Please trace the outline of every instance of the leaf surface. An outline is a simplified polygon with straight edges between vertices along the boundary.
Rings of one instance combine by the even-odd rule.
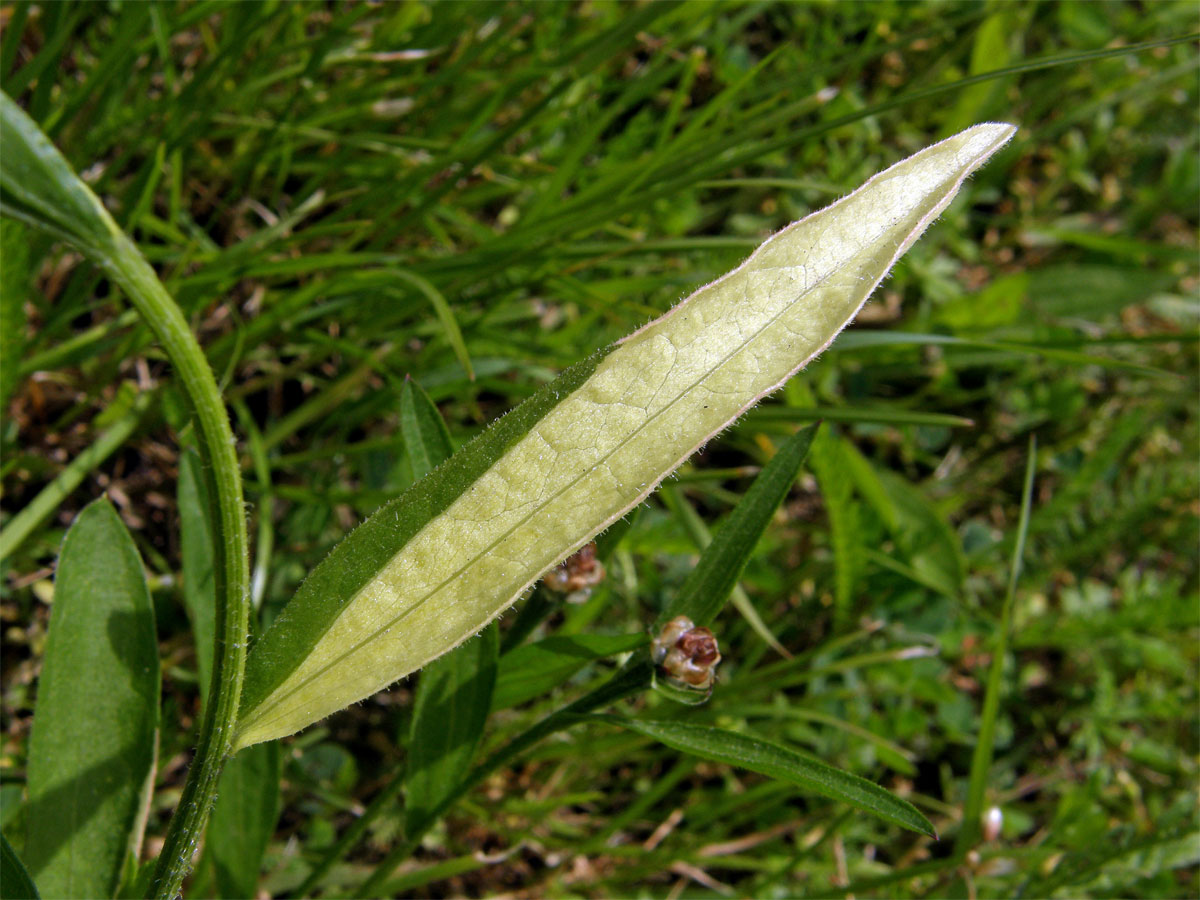
[[[5,900],[38,900],[39,894],[23,862],[6,837],[0,834],[0,899]]]
[[[29,295],[30,283],[30,232],[19,222],[5,218],[0,224],[0,258],[3,264],[3,277],[0,281],[0,356],[5,362],[0,368],[0,407],[7,415],[7,401],[19,379],[19,364],[24,352],[26,319],[24,304]]]
[[[473,758],[489,715],[496,678],[499,647],[498,627],[493,622],[475,639],[436,659],[422,671],[416,692],[409,741],[409,760],[405,777],[406,797],[406,832],[412,835],[425,826],[435,810],[454,791]],[[406,380],[401,396],[401,432],[417,479],[422,477],[452,454],[449,432],[433,401],[412,379]]]
[[[674,749],[707,759],[747,769],[792,783],[806,791],[846,803],[889,822],[931,837],[937,837],[932,824],[911,804],[866,779],[835,768],[788,748],[731,731],[677,722],[633,719],[609,715],[593,715],[591,719],[619,726],[654,739]]]
[[[144,820],[144,799],[155,765],[160,675],[153,608],[137,549],[108,499],[100,498],[81,511],[65,537],[59,561],[47,645],[38,690],[28,761],[29,825],[24,857],[43,895],[53,897],[108,897],[115,891],[126,854],[139,847]]]
[[[448,429],[436,407],[425,391],[409,377],[401,390],[400,407],[400,426],[405,445],[412,466],[414,479],[421,479],[452,454],[452,445]]]
[[[1014,127],[990,123],[969,129],[892,166],[837,203],[787,227],[764,243],[741,266],[690,296],[667,314],[571,370],[531,398],[355,531],[313,572],[250,657],[237,744],[242,746],[288,734],[383,688],[470,637],[522,595],[546,570],[626,513],[695,450],[824,349],[855,314],[895,262],[952,199],[964,179],[1012,136]]]
[[[214,553],[210,523],[207,511],[210,507],[199,454],[190,447],[181,454],[177,489],[180,524],[184,600],[192,626],[201,698],[206,704],[210,686],[215,638],[216,598],[214,576]]]
[[[645,634],[626,634],[622,635],[556,635],[537,642],[516,648],[503,657],[491,707],[497,710],[515,706],[542,695],[570,678],[590,662],[620,653],[628,652],[646,645],[649,639]]]
[[[406,827],[409,833],[417,832],[446,796],[451,794],[474,756],[490,709],[496,674],[499,639],[495,624],[486,628],[481,635],[433,662],[422,671],[414,707],[409,749],[409,763],[406,781]]]
[[[0,155],[5,163],[0,168],[0,210],[3,214],[48,231],[63,239],[94,251],[110,246],[116,236],[115,225],[94,194],[88,190],[38,126],[6,93],[0,92]]]
[[[206,848],[213,859],[218,897],[255,897],[264,852],[275,828],[279,807],[280,760],[278,743],[271,742],[247,748],[228,761],[221,774],[217,800],[207,829]]]

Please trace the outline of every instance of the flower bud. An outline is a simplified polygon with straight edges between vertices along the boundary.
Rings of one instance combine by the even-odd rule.
[[[582,593],[585,598],[592,588],[602,582],[606,575],[604,565],[596,558],[597,545],[593,540],[545,574],[542,581],[545,587],[558,593],[567,594],[569,600],[574,595]]]
[[[705,627],[698,627],[687,617],[679,616],[667,623],[652,643],[652,659],[675,681],[698,690],[710,690],[715,679],[716,667],[721,659],[718,644],[711,630]]]

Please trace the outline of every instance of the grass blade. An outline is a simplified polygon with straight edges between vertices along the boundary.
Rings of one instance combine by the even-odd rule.
[[[543,695],[572,677],[589,662],[634,650],[647,644],[649,638],[644,634],[621,635],[556,635],[535,643],[516,648],[503,657],[492,701],[492,710],[506,709]]]
[[[675,722],[632,719],[610,715],[592,715],[588,719],[618,726],[649,737],[677,750],[711,760],[758,772],[796,785],[806,791],[846,803],[888,822],[931,837],[937,836],[933,825],[911,804],[869,781],[810,758],[790,749],[735,732]]]
[[[666,485],[660,489],[660,496],[666,506],[679,518],[692,541],[699,550],[703,551],[712,544],[712,536],[703,520],[677,486],[673,485]],[[751,628],[767,645],[786,658],[791,656],[770,630],[759,614],[752,601],[740,584],[734,582],[729,595],[730,601]]]
[[[769,423],[788,423],[820,421],[853,424],[863,423],[868,424],[903,425],[951,427],[971,427],[975,423],[970,419],[956,415],[890,408],[886,409],[818,407],[803,408],[787,406],[771,406],[755,409],[746,416],[747,423],[759,426]]]
[[[154,398],[154,392],[147,391],[138,394],[131,409],[116,422],[107,428],[91,446],[76,457],[17,514],[0,529],[0,560],[9,557],[89,474],[124,444],[137,427]]]
[[[432,305],[448,341],[455,354],[471,381],[475,381],[475,373],[459,326],[451,308],[445,297],[430,281],[414,273],[398,270],[393,273],[397,278],[410,284],[426,297]]]
[[[828,429],[815,444],[812,456],[812,467],[818,479],[829,523],[830,541],[834,553],[835,573],[834,621],[837,628],[843,628],[851,618],[857,587],[863,576],[864,563],[861,542],[860,508],[853,496],[853,485],[846,461],[842,440]]]
[[[657,623],[661,625],[678,616],[686,616],[698,625],[708,625],[714,620],[737,582],[761,535],[790,489],[811,446],[818,427],[814,425],[802,429],[786,441],[761,472],[703,553],[697,565]]]
[[[155,764],[160,678],[154,611],[138,553],[122,521],[107,499],[101,498],[81,511],[65,538],[58,567],[49,634],[38,693],[28,766],[29,818],[25,855],[43,894],[55,897],[100,897],[114,894],[127,855],[140,845]]]
[[[26,318],[24,308],[30,286],[29,232],[20,222],[5,219],[0,224],[0,263],[3,269],[3,277],[0,281],[0,356],[5,362],[0,369],[0,409],[7,410],[7,401],[20,376],[18,362],[23,356]]]
[[[956,854],[965,854],[979,839],[981,831],[981,818],[993,755],[996,727],[1004,669],[1007,656],[1017,584],[1021,573],[1032,505],[1034,480],[1037,465],[1036,454],[1037,446],[1036,437],[1031,436],[1028,451],[1019,522],[1010,565],[1008,583],[988,677],[977,741],[973,753],[967,797],[963,812],[962,826],[955,844]]]
[[[419,480],[452,454],[452,445],[448,429],[436,407],[423,389],[410,378],[406,378],[400,399],[400,427],[413,472],[413,480]]]

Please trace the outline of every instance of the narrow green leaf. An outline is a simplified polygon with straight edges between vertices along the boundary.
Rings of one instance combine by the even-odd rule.
[[[854,483],[856,491],[880,518],[889,531],[896,532],[900,526],[900,518],[896,506],[871,462],[857,450],[853,444],[848,442],[843,445],[842,460],[846,467],[847,473]]]
[[[647,644],[649,639],[645,634],[628,634],[624,635],[556,635],[535,643],[516,648],[502,658],[492,703],[493,711],[512,707],[544,694],[573,676],[589,662],[617,654],[631,651]]]
[[[217,802],[212,812],[207,831],[206,846],[214,864],[218,896],[233,898],[258,896],[257,884],[264,852],[275,828],[279,807],[280,757],[278,743],[269,742],[243,750],[228,761],[220,777]]]
[[[25,336],[25,316],[24,307],[30,287],[29,232],[20,222],[7,219],[0,221],[0,410],[6,409],[8,399],[19,378],[20,369],[19,364],[24,350]]]
[[[880,762],[910,777],[916,777],[916,755],[902,746],[855,723],[830,714],[789,704],[785,706],[772,704],[759,706],[739,706],[739,713],[748,717],[760,716],[778,719],[792,719],[815,722],[836,728],[872,744],[875,748]]]
[[[786,441],[763,469],[703,553],[697,565],[659,619],[660,625],[678,616],[686,616],[698,625],[708,625],[714,620],[737,582],[760,537],[794,482],[811,445],[818,426],[814,425],[800,430]]]
[[[248,644],[249,597],[248,546],[241,479],[234,438],[222,397],[206,358],[181,311],[141,252],[120,230],[103,205],[29,116],[6,95],[0,97],[0,212],[42,228],[73,244],[119,286],[161,343],[189,399],[206,465],[211,468],[215,505],[218,609],[216,620],[223,625],[214,666],[215,691],[201,726],[195,757],[157,861],[150,892],[169,897],[177,893],[191,864],[192,854],[210,810],[221,766],[230,752]],[[42,93],[48,103],[52,79],[40,80],[35,95]]]
[[[1190,869],[1189,878],[1200,863],[1200,829],[1195,826],[1194,802],[1185,801],[1157,813],[1151,832],[1147,833],[1128,822],[1120,822],[1105,833],[1093,832],[1093,838],[1062,854],[1054,866],[1029,867],[1026,881],[1013,896],[1034,898],[1047,897],[1138,896],[1148,892],[1138,889],[1148,881],[1173,870]],[[1168,895],[1194,896],[1194,890],[1179,888]]]
[[[1017,585],[1021,574],[1033,500],[1034,479],[1036,471],[1036,437],[1030,437],[1018,525],[1010,564],[1008,581],[989,671],[978,735],[972,758],[967,799],[964,806],[962,825],[955,847],[956,853],[965,854],[979,838],[986,791],[993,755],[1003,676],[1008,649]]]
[[[998,351],[1002,353],[1023,356],[1037,356],[1075,365],[1093,365],[1109,368],[1175,378],[1176,374],[1160,368],[1152,367],[1111,357],[1101,356],[1034,343],[1019,343],[1008,341],[996,341],[974,340],[946,334],[921,334],[909,332],[864,330],[851,333],[838,346],[838,350],[853,350],[868,349],[881,346],[904,346],[935,345]]]
[[[126,855],[140,846],[155,765],[160,677],[153,607],[136,547],[115,510],[103,497],[83,509],[66,535],[58,566],[53,606],[30,743],[28,771],[29,825],[25,856],[43,894],[53,897],[105,897],[114,894]]]
[[[203,477],[202,466],[198,453],[190,448],[181,453],[177,489],[180,520],[183,587],[184,600],[192,626],[202,702],[206,703],[210,687],[214,652],[216,599],[214,579],[214,554],[210,521],[208,491]]]
[[[633,719],[610,715],[591,715],[589,719],[614,725],[645,735],[677,750],[711,760],[747,769],[795,784],[803,790],[846,803],[886,821],[931,837],[937,836],[933,825],[911,804],[873,783],[853,774],[832,767],[793,750],[735,732],[676,722]]]
[[[88,474],[125,443],[136,427],[154,399],[154,392],[146,391],[138,395],[131,410],[109,427],[82,453],[77,456],[18,513],[0,529],[0,559],[6,558],[21,545],[40,524],[57,509],[61,502],[75,490]]]
[[[856,588],[864,569],[863,549],[860,541],[859,506],[853,497],[853,482],[847,465],[841,439],[828,429],[814,444],[811,464],[820,485],[829,522],[830,539],[834,553],[835,573],[835,594],[834,617],[838,627],[844,626],[852,614]]]
[[[1002,6],[985,19],[976,32],[972,48],[969,74],[974,75],[1003,68],[1011,59],[1010,45],[1019,31],[1018,12],[1014,7]],[[967,127],[971,122],[986,114],[988,108],[1000,94],[1004,86],[1003,81],[994,80],[981,82],[965,87],[959,92],[952,112],[948,118],[948,126],[956,130]]]
[[[919,582],[954,599],[960,598],[966,574],[966,566],[960,538],[931,500],[920,488],[887,470],[876,470],[875,474],[886,493],[890,503],[887,508],[895,515],[896,527],[894,534],[899,550],[907,555],[909,563]]]
[[[552,612],[561,609],[561,600],[552,597],[550,592],[540,586],[521,604],[515,620],[508,626],[503,635],[500,650],[501,657],[516,649]]]
[[[39,900],[40,896],[23,862],[6,837],[0,834],[0,900]]]
[[[673,484],[665,484],[660,489],[660,497],[674,515],[682,519],[685,528],[696,547],[702,551],[712,543],[712,536],[706,524],[677,486]],[[791,655],[780,643],[762,619],[750,598],[740,584],[734,583],[730,593],[730,601],[751,628],[773,649],[785,658]]]
[[[789,423],[822,421],[840,423],[857,423],[899,425],[918,425],[948,427],[971,427],[975,423],[971,419],[956,415],[889,408],[856,408],[816,407],[802,408],[786,406],[759,407],[747,415],[746,422],[755,426],[770,423],[784,422]]]
[[[397,896],[401,894],[414,894],[420,896],[431,896],[433,891],[420,889],[424,886],[468,873],[493,864],[487,856],[476,851],[468,854],[416,869],[391,880],[380,892],[380,896]]]
[[[495,683],[499,642],[497,628],[493,623],[478,637],[423,669],[414,706],[409,745],[409,765],[406,780],[406,830],[411,833],[422,827],[428,817],[455,788],[473,758],[489,712]]]
[[[475,373],[460,328],[449,304],[441,292],[428,280],[414,273],[396,269],[392,274],[399,279],[412,285],[430,301],[451,347],[470,380],[475,381]]]
[[[400,399],[400,428],[412,466],[414,480],[420,479],[452,454],[452,444],[447,426],[433,402],[422,388],[410,378],[406,378]]]
[[[546,570],[622,516],[699,447],[824,349],[849,322],[893,264],[948,204],[966,177],[1009,140],[1016,129],[1007,125],[980,125],[914,155],[876,176],[850,195],[772,236],[738,268],[697,292],[661,318],[565,373],[368,520],[317,567],[250,656],[237,745],[244,746],[294,731],[403,677],[468,638],[522,595]]]
[[[1175,281],[1175,273],[1143,267],[1071,263],[1053,266],[1039,266],[1027,273],[1028,310],[1040,317],[1061,318],[1080,318],[1092,321],[1100,321],[1135,303],[1143,302],[1158,292],[1168,291]]]

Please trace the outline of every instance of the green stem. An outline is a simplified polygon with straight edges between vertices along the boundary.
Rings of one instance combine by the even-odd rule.
[[[151,896],[172,897],[178,894],[215,797],[218,776],[231,747],[243,683],[249,615],[249,553],[241,480],[234,438],[220,391],[206,358],[180,310],[134,243],[121,231],[105,207],[36,124],[6,93],[0,91],[0,122],[4,135],[4,155],[0,169],[0,211],[74,245],[121,287],[163,347],[192,406],[198,428],[201,455],[215,508],[207,510],[213,524],[216,598],[214,663],[210,693],[194,760],[147,889]],[[97,445],[97,456],[111,444],[107,433]],[[10,531],[6,539],[16,541],[21,532]],[[68,469],[68,480],[78,473]]]
[[[111,250],[98,260],[113,280],[120,285],[162,344],[191,403],[196,418],[201,453],[212,496],[216,500],[214,539],[216,596],[215,627],[216,643],[209,701],[200,732],[196,753],[152,876],[147,895],[165,898],[178,895],[215,797],[219,774],[231,747],[241,693],[247,646],[249,599],[248,541],[241,480],[234,437],[220,392],[209,364],[183,315],[134,244],[120,232],[114,236]]]

